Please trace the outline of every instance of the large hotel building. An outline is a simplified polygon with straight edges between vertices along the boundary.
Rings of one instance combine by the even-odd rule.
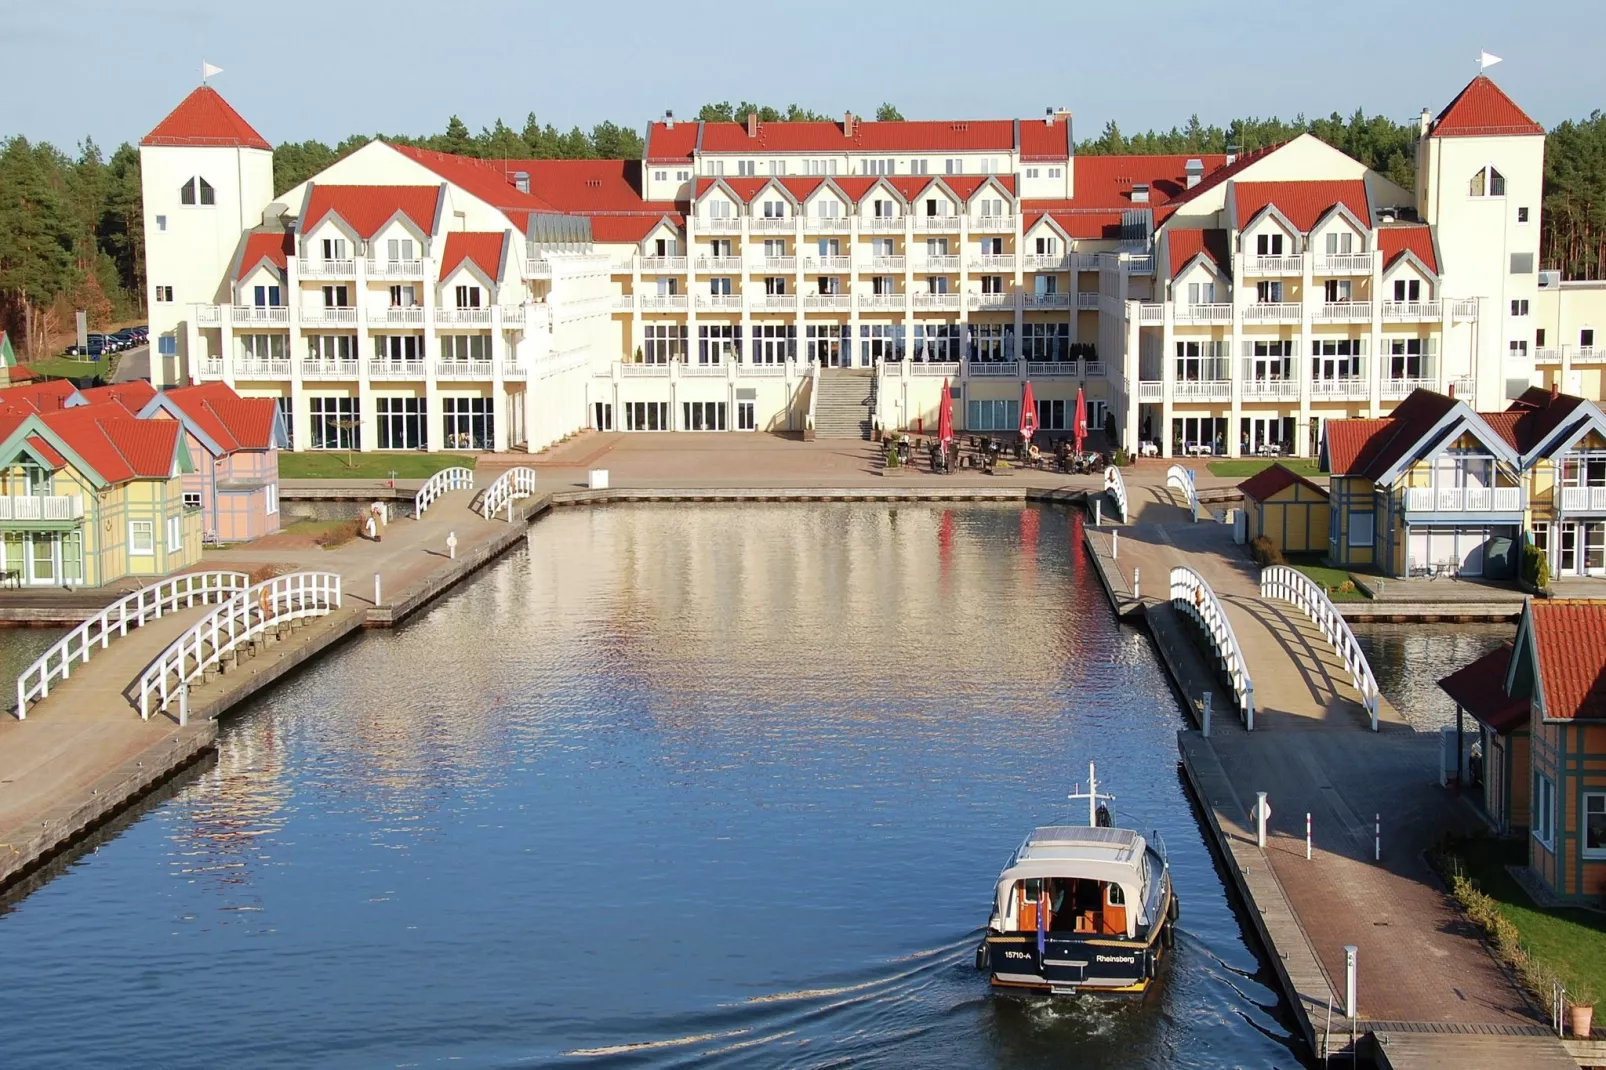
[[[762,429],[854,438],[881,429],[932,430],[945,381],[965,432],[1015,429],[1024,385],[1031,381],[1043,428],[1068,428],[1078,386],[1091,398],[1091,421],[1131,451],[1314,454],[1326,420],[1383,414],[1420,385],[1493,409],[1535,384],[1602,399],[1606,284],[1564,281],[1538,268],[1545,131],[1481,74],[1436,115],[1421,113],[1416,190],[1407,190],[1309,135],[1243,155],[1077,157],[1069,112],[1005,121],[652,122],[643,161],[476,160],[374,141],[291,190],[273,190],[271,146],[209,86],[195,90],[141,142],[154,377],[164,382],[225,380],[243,394],[278,398],[296,449],[537,450],[577,430],[742,432]]]

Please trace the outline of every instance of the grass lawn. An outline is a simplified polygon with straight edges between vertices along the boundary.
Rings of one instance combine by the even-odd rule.
[[[310,536],[325,549],[332,549],[345,543],[356,537],[356,523],[354,519],[321,520],[308,518],[293,522],[282,529],[285,533]]]
[[[1460,860],[1463,872],[1477,883],[1481,891],[1497,900],[1502,914],[1517,927],[1522,945],[1544,966],[1565,978],[1572,976],[1586,980],[1598,995],[1606,993],[1606,913],[1571,908],[1539,909],[1504,868],[1508,865],[1524,865],[1528,861],[1526,840],[1467,840],[1452,846],[1452,853]]]
[[[1308,458],[1244,458],[1240,459],[1216,460],[1208,462],[1207,468],[1214,476],[1247,478],[1274,464],[1281,464],[1297,474],[1314,479],[1321,479],[1323,475],[1317,471],[1317,460]]]
[[[310,451],[306,452],[281,452],[279,456],[279,473],[281,478],[388,479],[393,473],[397,479],[425,479],[443,469],[456,466],[475,468],[475,454],[435,453],[347,453],[332,451]]]
[[[1368,596],[1358,588],[1342,592],[1334,590],[1347,582],[1353,582],[1349,570],[1327,566],[1322,563],[1320,557],[1291,556],[1287,558],[1288,565],[1300,572],[1325,589],[1331,601],[1368,601]]]
[[[111,363],[108,358],[103,357],[101,361],[80,360],[64,356],[56,356],[28,362],[23,366],[38,376],[53,378],[68,378],[76,381],[89,377],[99,379],[111,369]]]

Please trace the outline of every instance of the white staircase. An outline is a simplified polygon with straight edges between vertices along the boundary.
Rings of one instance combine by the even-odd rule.
[[[871,370],[822,368],[815,386],[818,392],[815,402],[815,433],[817,438],[868,440],[871,436],[871,414],[873,402],[874,378]]]

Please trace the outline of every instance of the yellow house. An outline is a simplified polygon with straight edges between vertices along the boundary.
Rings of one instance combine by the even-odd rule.
[[[1312,482],[1280,464],[1274,464],[1238,485],[1244,496],[1248,539],[1266,535],[1283,554],[1320,553],[1327,551],[1330,513],[1328,493]]]
[[[1606,417],[1597,403],[1553,389],[1531,388],[1514,401],[1505,413],[1487,417],[1492,423],[1509,422],[1511,439],[1522,451],[1522,464],[1527,484],[1530,541],[1545,553],[1552,578],[1606,576]]]
[[[184,507],[182,475],[194,468],[178,421],[137,419],[118,403],[110,402],[40,412],[13,406],[0,412],[0,581],[13,586],[98,586],[128,577],[158,577],[199,563],[201,555],[200,511]]]

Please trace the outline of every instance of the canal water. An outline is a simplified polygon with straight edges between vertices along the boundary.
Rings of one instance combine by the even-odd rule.
[[[1175,736],[1181,717],[1145,636],[1117,626],[1080,545],[1079,520],[1059,510],[993,505],[727,506],[564,510],[532,527],[529,542],[401,630],[359,638],[284,683],[227,723],[217,763],[0,915],[0,1067],[981,1067],[1294,1067],[1300,1064],[1271,976],[1247,943],[1177,775]],[[1084,812],[1063,799],[1092,761],[1116,798],[1116,821],[1164,836],[1183,906],[1177,952],[1158,989],[1142,1002],[1000,998],[972,968],[996,873],[1029,827]]]

